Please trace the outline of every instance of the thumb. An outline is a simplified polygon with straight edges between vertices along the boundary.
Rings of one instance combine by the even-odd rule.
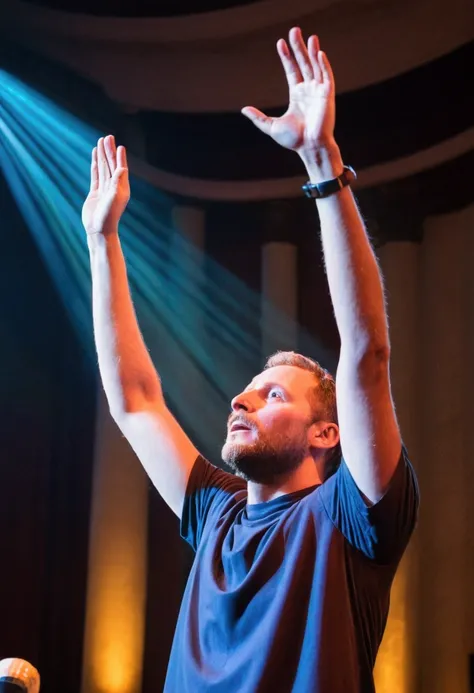
[[[241,113],[254,123],[260,130],[266,134],[270,134],[271,127],[274,119],[266,115],[257,109],[253,107],[246,107],[241,109]]]

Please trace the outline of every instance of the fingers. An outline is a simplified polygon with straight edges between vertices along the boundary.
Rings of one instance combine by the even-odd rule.
[[[90,188],[90,192],[94,192],[98,190],[99,184],[98,161],[97,158],[97,147],[94,147],[92,152],[91,163],[91,175]]]
[[[99,189],[101,189],[105,184],[107,180],[111,177],[111,173],[108,164],[106,155],[104,142],[104,138],[101,137],[98,141],[97,148],[98,165],[99,183]]]
[[[116,154],[117,164],[113,176],[113,181],[119,181],[123,177],[128,175],[128,169],[125,146],[118,146]]]
[[[277,43],[277,50],[284,70],[287,78],[288,84],[290,88],[303,81],[303,78],[300,70],[284,39],[280,39]]]
[[[292,49],[298,66],[304,80],[305,81],[310,81],[315,78],[313,66],[310,59],[307,48],[303,39],[301,29],[297,27],[293,27],[290,31],[289,37],[290,43]]]
[[[117,149],[117,167],[120,168],[124,169],[128,169],[128,165],[127,161],[126,150],[124,146],[119,146]]]
[[[318,62],[321,70],[322,78],[323,83],[331,90],[335,90],[335,82],[333,72],[330,64],[328,59],[326,55],[323,51],[319,51],[318,56]]]
[[[312,67],[313,68],[314,78],[317,82],[323,81],[321,68],[319,62],[319,57],[320,49],[319,40],[317,36],[311,35],[308,41],[308,52]]]
[[[251,120],[260,130],[266,134],[270,134],[271,127],[274,119],[266,115],[257,109],[253,107],[246,107],[241,110],[242,114]]]
[[[117,163],[116,148],[114,136],[110,135],[105,138],[104,143],[107,160],[108,166],[112,175],[116,168]]]
[[[289,33],[289,40],[292,51],[291,52],[285,40],[280,39],[277,44],[277,49],[286,74],[289,86],[291,87],[303,81],[310,81],[314,79],[318,82],[326,81],[333,86],[334,80],[329,63],[325,55],[320,50],[319,38],[315,35],[311,35],[306,46],[300,28],[294,26]]]
[[[98,140],[97,147],[93,150],[91,168],[91,190],[101,189],[105,185],[106,181],[111,179],[115,174],[119,177],[128,169],[125,149],[122,145],[116,148],[115,139],[111,134],[104,138],[102,137]]]

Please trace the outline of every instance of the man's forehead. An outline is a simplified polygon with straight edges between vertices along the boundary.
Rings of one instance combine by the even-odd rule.
[[[276,384],[289,387],[301,385],[303,387],[308,387],[308,382],[312,376],[310,372],[295,366],[287,365],[279,365],[266,369],[254,377],[249,385],[245,389],[245,391],[262,388],[269,383]]]

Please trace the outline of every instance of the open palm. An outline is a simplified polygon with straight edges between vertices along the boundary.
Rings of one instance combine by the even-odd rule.
[[[113,136],[109,136],[104,139],[100,138],[97,145],[92,154],[91,169],[91,181],[90,190],[82,210],[82,220],[87,233],[105,233],[111,230],[115,230],[130,198],[130,189],[125,147],[121,146],[116,148]]]
[[[335,90],[333,74],[328,60],[324,53],[319,50],[319,42],[317,36],[311,36],[306,46],[299,28],[292,28],[289,37],[292,53],[285,40],[280,39],[276,45],[289,84],[289,106],[284,115],[277,118],[270,117],[253,107],[247,107],[241,110],[257,127],[270,136],[283,147],[300,152],[313,150],[332,140],[335,121]]]

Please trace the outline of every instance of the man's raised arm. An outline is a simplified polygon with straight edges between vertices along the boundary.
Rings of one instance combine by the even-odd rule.
[[[386,491],[401,454],[401,440],[390,391],[389,368],[389,342],[382,281],[376,260],[350,188],[344,187],[331,195],[317,200],[325,262],[331,297],[341,341],[341,348],[336,384],[341,445],[344,458],[357,485],[369,502],[376,503]],[[343,174],[343,162],[334,137],[335,111],[335,85],[330,65],[324,53],[320,51],[317,36],[311,36],[306,47],[299,28],[290,31],[290,48],[284,39],[277,43],[278,52],[288,80],[290,96],[288,111],[281,118],[270,118],[254,108],[243,108],[243,113],[281,145],[298,153],[306,167],[311,183],[317,184],[335,179]]]
[[[93,311],[94,331],[101,377],[112,416],[133,448],[160,494],[175,513],[180,517],[188,478],[198,452],[165,405],[160,380],[149,355],[140,332],[130,294],[125,264],[118,233],[118,224],[130,197],[130,191],[125,148],[115,146],[114,137],[100,139],[92,155],[90,191],[83,208],[82,218],[87,234],[90,253],[93,290]]]

